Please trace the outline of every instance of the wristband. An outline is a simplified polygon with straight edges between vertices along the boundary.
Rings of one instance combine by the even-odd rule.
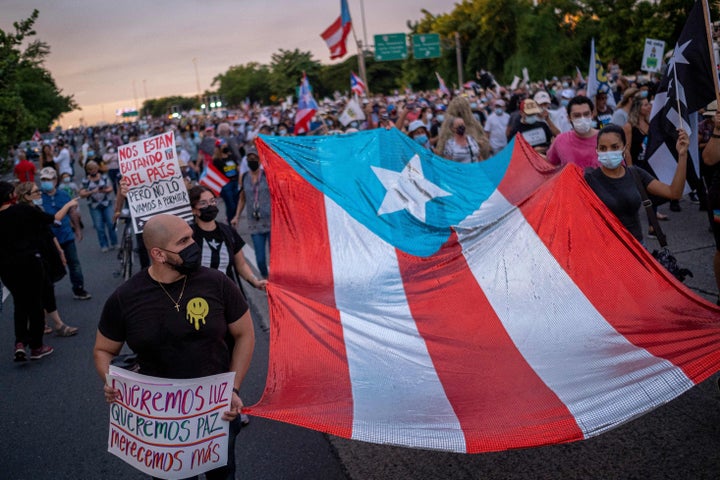
[[[239,396],[240,396],[239,393],[239,389],[237,388],[233,388],[232,391],[234,393]]]

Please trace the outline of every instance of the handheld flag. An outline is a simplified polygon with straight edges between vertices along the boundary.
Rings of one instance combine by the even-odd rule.
[[[442,95],[443,94],[450,96],[451,96],[451,94],[445,83],[445,82],[439,74],[438,72],[435,72],[439,85],[438,92],[438,94]]]
[[[342,58],[347,53],[346,46],[346,41],[352,27],[351,19],[348,6],[346,0],[341,0],[341,11],[340,15],[335,22],[322,33],[321,37],[325,40],[330,51],[330,59]]]
[[[338,120],[345,126],[349,125],[352,121],[362,121],[366,119],[364,112],[355,98],[351,98],[348,102],[345,109],[343,111]]]
[[[38,129],[36,129],[31,139],[32,140],[38,142],[42,141],[42,137]]]
[[[355,73],[351,71],[350,76],[351,92],[358,95],[358,96],[362,96],[367,90],[366,86],[360,77],[358,77]]]
[[[198,179],[198,183],[211,189],[216,196],[220,195],[221,190],[229,181],[229,179],[213,165],[212,161],[206,163],[205,168]]]
[[[652,108],[650,120],[648,144],[645,156],[658,179],[667,184],[671,183],[677,164],[677,153],[675,147],[677,136],[677,129],[682,125],[690,136],[691,145],[688,153],[696,172],[699,172],[699,156],[697,152],[697,130],[694,113],[715,99],[715,89],[713,76],[717,74],[712,61],[703,9],[703,1],[697,0],[690,12],[678,39],[666,72],[661,79]]]
[[[588,97],[594,100],[598,92],[602,91],[606,93],[610,90],[606,73],[602,63],[597,54],[595,48],[595,43],[594,38],[591,41],[591,49],[588,74],[588,80],[586,89]],[[607,104],[611,107],[615,107],[616,105],[613,95],[608,95]]]
[[[305,73],[304,72],[299,89],[298,100],[298,110],[295,117],[294,135],[297,135],[308,132],[310,122],[318,109],[318,105],[312,95],[311,87]]]
[[[581,168],[571,165],[556,171],[519,136],[504,151],[482,163],[460,164],[437,157],[395,129],[376,129],[347,135],[312,137],[263,137],[258,143],[272,197],[271,274],[268,292],[271,316],[270,359],[266,388],[259,403],[245,412],[363,441],[460,452],[475,453],[580,440],[600,434],[673,399],[720,369],[720,308],[700,298],[669,274],[611,213],[586,184]]]

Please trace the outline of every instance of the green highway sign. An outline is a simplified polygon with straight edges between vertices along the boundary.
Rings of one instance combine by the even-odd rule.
[[[408,54],[406,39],[406,34],[402,33],[396,33],[392,34],[383,34],[374,36],[375,50],[375,60],[382,61],[403,60],[407,58]]]
[[[422,59],[437,58],[441,57],[440,38],[440,34],[414,34],[412,38],[413,55],[415,59]]]

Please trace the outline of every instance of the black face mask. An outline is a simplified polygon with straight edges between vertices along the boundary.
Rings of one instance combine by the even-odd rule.
[[[461,136],[462,136],[465,134],[466,128],[464,125],[461,125],[456,128],[456,133]]]
[[[257,171],[259,167],[259,161],[252,161],[248,160],[248,168],[252,171]]]
[[[214,221],[219,211],[218,206],[211,205],[206,206],[206,207],[199,209],[200,214],[199,219],[206,222]]]
[[[187,275],[196,272],[199,268],[201,264],[201,251],[197,243],[193,242],[179,252],[173,252],[169,250],[164,250],[169,252],[178,254],[182,260],[182,264],[177,264],[167,263],[181,275]]]

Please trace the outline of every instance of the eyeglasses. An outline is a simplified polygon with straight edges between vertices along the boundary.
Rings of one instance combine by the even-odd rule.
[[[31,190],[29,193],[29,195],[34,195],[39,194],[42,192],[38,189],[34,189],[36,190]]]
[[[216,206],[217,205],[217,201],[216,199],[213,199],[209,200],[203,200],[199,201],[196,205],[198,208],[202,208],[206,207],[210,205]]]

